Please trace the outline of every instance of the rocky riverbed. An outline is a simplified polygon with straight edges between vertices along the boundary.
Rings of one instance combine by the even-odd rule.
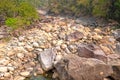
[[[102,27],[102,28],[98,26],[97,28],[92,27],[83,25],[76,20],[71,19],[57,16],[58,17],[48,16],[43,16],[45,17],[39,21],[41,22],[35,23],[37,24],[33,26],[34,28],[27,30],[23,31],[21,35],[17,37],[12,37],[10,41],[4,46],[0,48],[0,80],[25,80],[27,77],[41,75],[50,70],[53,74],[52,78],[56,80],[60,79],[61,80],[109,80],[113,80],[112,77],[115,80],[120,80],[120,38],[119,33],[120,35],[120,30],[113,31],[108,27]],[[111,79],[107,79],[108,76]]]

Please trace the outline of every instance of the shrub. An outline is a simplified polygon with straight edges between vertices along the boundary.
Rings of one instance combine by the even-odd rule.
[[[26,19],[30,20],[33,19],[31,20],[36,19],[38,18],[37,10],[36,12],[35,8],[28,3],[26,2],[21,2],[19,6],[18,5],[18,10],[19,16],[24,17]]]
[[[17,18],[8,18],[5,22],[6,25],[13,28],[14,29],[18,28],[17,27],[16,24],[17,26]]]
[[[120,22],[120,0],[116,0],[115,4],[114,2],[115,10],[113,14],[113,18]]]
[[[26,26],[31,24],[34,20],[38,19],[38,14],[35,8],[36,7],[34,7],[29,3],[25,0],[0,0],[1,1],[0,4],[0,15],[4,16],[6,20],[5,23],[7,25],[12,28],[13,28],[13,30],[17,29],[17,28]]]
[[[94,0],[93,3],[93,15],[101,17],[106,17],[108,13],[110,4],[110,1],[108,0]]]

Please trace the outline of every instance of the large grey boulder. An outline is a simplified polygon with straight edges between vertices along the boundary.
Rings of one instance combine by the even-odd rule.
[[[48,71],[53,68],[53,65],[56,55],[55,49],[51,48],[44,51],[40,52],[39,53],[38,60],[39,60],[42,67],[45,71]]]
[[[77,49],[78,54],[80,57],[91,58],[95,58],[101,60],[105,62],[107,62],[107,57],[101,48],[95,45],[96,44],[92,44],[84,45],[86,44],[82,44],[78,45],[78,51]]]
[[[113,72],[114,73],[110,76],[116,80],[120,80],[120,55],[118,54],[110,54],[112,55],[108,55],[108,63],[111,67],[112,66]]]
[[[110,75],[112,73],[112,69],[111,66],[108,65],[104,63],[104,62],[97,59],[91,58],[83,58],[76,55],[70,54],[66,56],[65,55],[64,59],[63,59],[59,62],[55,64],[55,68],[58,75],[59,75],[59,79],[62,80],[102,80],[106,77]]]

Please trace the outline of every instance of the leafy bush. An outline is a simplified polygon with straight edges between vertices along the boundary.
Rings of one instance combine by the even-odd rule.
[[[7,17],[13,17],[14,15],[15,10],[16,12],[16,6],[14,1],[12,0],[0,0],[0,15]]]
[[[7,18],[5,22],[5,24],[9,27],[10,27],[14,30],[20,27],[25,25],[23,20],[18,18]]]
[[[120,22],[120,0],[116,0],[115,4],[114,2],[115,10],[113,14],[113,18]]]
[[[8,18],[5,22],[6,25],[12,27],[14,30],[16,28],[17,20],[16,18]]]
[[[7,25],[12,28],[14,29],[12,30],[19,28],[19,27],[23,27],[31,24],[33,21],[34,20],[38,19],[38,14],[35,8],[36,7],[34,7],[26,0],[0,0],[0,15],[4,16],[6,20],[5,23]]]
[[[30,3],[25,2],[21,2],[19,6],[18,5],[18,10],[19,16],[25,17],[24,18],[29,20],[30,18],[30,20],[33,19],[37,19],[38,17],[37,12],[34,7],[29,4]]]
[[[106,17],[108,13],[110,4],[110,1],[108,0],[94,0],[93,3],[93,14],[97,16],[104,17]]]

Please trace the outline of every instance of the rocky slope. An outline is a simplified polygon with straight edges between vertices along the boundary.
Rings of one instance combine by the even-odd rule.
[[[61,62],[61,59],[65,56],[69,55],[74,54],[73,57],[77,55],[77,56],[82,57],[89,61],[89,58],[94,58],[95,60],[90,60],[92,61],[88,64],[88,68],[92,63],[96,70],[105,70],[105,75],[96,80],[100,79],[101,80],[106,77],[113,73],[111,72],[113,71],[107,71],[107,67],[104,66],[109,64],[114,65],[112,63],[116,62],[117,65],[120,66],[119,59],[120,47],[119,38],[120,40],[119,31],[113,31],[109,29],[109,27],[100,28],[99,26],[96,28],[83,26],[82,24],[75,20],[62,17],[44,16],[44,19],[40,20],[32,29],[26,30],[22,32],[23,34],[18,37],[13,37],[5,46],[0,49],[0,79],[3,80],[23,80],[27,77],[31,76],[32,75],[36,76],[37,75],[42,74],[46,71],[48,71],[54,68],[55,67],[57,71],[54,73],[53,78],[56,78],[60,76],[54,76],[58,73],[61,74],[61,72],[59,72],[59,67],[61,66],[57,66],[58,62]],[[85,76],[85,80],[93,80],[96,75],[98,76],[99,71],[94,73],[97,75],[91,74],[94,77],[90,79],[86,79],[86,77]],[[85,59],[83,59],[77,60],[79,61],[75,60],[77,64],[79,65],[87,63],[81,63],[77,62]],[[71,76],[71,77],[75,78],[73,79],[72,80],[80,80],[78,79],[84,80],[84,79]],[[100,68],[96,66],[95,65],[99,65],[105,67],[105,68]],[[78,69],[78,73],[84,70],[79,70],[77,66],[74,70]],[[61,78],[61,80],[70,80],[72,79],[69,79]],[[85,71],[90,69],[85,67]],[[120,75],[118,71],[115,75]],[[71,64],[67,66],[76,65],[76,64],[75,64]],[[99,60],[98,62],[101,62],[98,64],[96,60]],[[72,74],[74,74],[70,72],[70,76]],[[113,70],[111,69],[108,68],[108,70]],[[103,75],[102,71],[100,74]],[[67,59],[69,60],[69,56]],[[68,73],[69,75],[69,72],[65,71]],[[92,71],[88,72],[91,73],[91,72]],[[83,75],[84,76],[85,72]],[[118,80],[120,79],[115,79]]]

